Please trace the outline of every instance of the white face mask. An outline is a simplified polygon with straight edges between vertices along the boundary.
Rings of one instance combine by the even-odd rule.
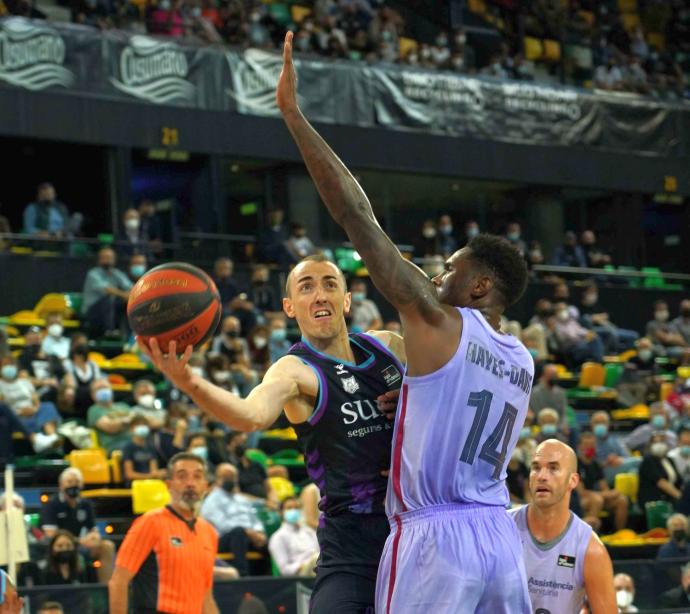
[[[62,325],[58,324],[59,323],[55,323],[50,325],[47,329],[48,334],[53,337],[58,338],[62,335],[63,329]]]
[[[662,458],[666,455],[668,447],[666,443],[662,442],[656,442],[650,445],[650,450],[651,454],[657,457]]]
[[[559,320],[564,321],[565,321],[569,320],[570,316],[569,312],[567,309],[563,309],[559,311],[557,315],[558,315]]]
[[[201,367],[195,366],[191,366],[190,369],[193,374],[199,377],[203,377],[203,368]]]
[[[621,608],[626,608],[633,603],[634,595],[627,590],[621,589],[616,592],[616,596],[617,606]]]
[[[125,220],[125,226],[127,230],[132,231],[137,231],[139,228],[140,224],[140,220],[137,218],[129,218]]]
[[[155,396],[151,394],[145,394],[139,397],[138,403],[141,407],[148,408],[153,408],[155,401]]]
[[[254,346],[258,349],[263,349],[267,344],[267,339],[264,337],[255,337],[254,340]]]
[[[214,376],[214,379],[219,382],[223,383],[227,382],[230,378],[230,372],[226,371],[217,371]]]

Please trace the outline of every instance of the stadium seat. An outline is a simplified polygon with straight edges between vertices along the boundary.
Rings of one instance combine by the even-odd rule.
[[[663,402],[667,399],[669,395],[673,392],[674,388],[673,382],[662,382],[660,385],[659,396],[659,400]]]
[[[561,59],[561,47],[558,41],[547,39],[543,41],[543,51],[544,59],[548,61],[555,62],[559,62]]]
[[[645,503],[645,512],[648,529],[661,528],[665,528],[667,520],[673,512],[673,507],[669,502],[663,501],[654,501]]]
[[[650,47],[655,47],[661,51],[665,50],[666,44],[666,40],[664,34],[656,32],[647,33],[647,41]]]
[[[399,51],[400,57],[404,58],[413,51],[417,51],[418,47],[418,42],[411,38],[403,37],[399,37]]]
[[[152,479],[146,479],[142,480],[132,480],[132,506],[134,514],[142,514],[152,510],[161,508],[168,504],[170,500],[170,496],[166,484],[162,480]]]
[[[605,371],[604,386],[611,388],[615,387],[618,383],[623,373],[624,369],[623,365],[619,364],[611,363],[604,366]]]
[[[621,13],[633,13],[637,11],[637,0],[618,0],[618,8]]]
[[[280,465],[288,467],[293,466],[302,466],[304,463],[304,457],[298,449],[291,448],[287,448],[274,453],[270,458],[273,465]]]
[[[637,28],[641,24],[640,16],[636,13],[623,13],[621,16],[624,28],[626,31],[630,32]]]
[[[487,12],[487,8],[486,3],[482,0],[469,0],[467,4],[470,11],[473,13],[480,15],[485,15]]]
[[[274,3],[268,6],[270,15],[281,25],[286,26],[292,21],[292,17],[290,9],[287,4],[283,3]]]
[[[628,497],[631,502],[636,502],[639,488],[639,477],[637,473],[618,473],[614,479],[614,489]]]
[[[290,8],[292,20],[294,23],[299,24],[308,16],[312,14],[312,11],[309,7],[300,5],[292,5]]]
[[[68,456],[68,460],[71,466],[79,469],[83,475],[84,484],[106,484],[110,483],[110,473],[109,464],[103,449],[99,448],[97,449],[73,450]]]
[[[38,302],[33,309],[34,313],[40,318],[45,319],[47,315],[54,313],[60,313],[64,319],[70,318],[72,314],[72,309],[65,294],[59,293],[50,293],[43,296]]]
[[[524,49],[525,59],[530,61],[539,60],[542,58],[543,52],[542,41],[538,39],[531,37],[524,37]]]
[[[110,465],[112,480],[112,482],[116,484],[120,484],[123,482],[122,469],[122,450],[113,450],[110,460]]]
[[[260,464],[265,468],[269,466],[270,461],[266,453],[261,450],[257,449],[248,449],[246,452],[246,456],[251,460]]]
[[[274,491],[280,500],[281,502],[287,498],[296,496],[294,484],[290,481],[282,477],[275,476],[268,478],[268,481]]]
[[[582,365],[578,387],[583,388],[600,387],[604,385],[605,377],[605,371],[603,365],[593,362],[587,362]]]

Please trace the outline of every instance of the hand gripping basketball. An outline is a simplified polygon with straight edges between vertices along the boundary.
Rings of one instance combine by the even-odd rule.
[[[150,339],[147,347],[143,340],[137,337],[137,342],[142,351],[149,357],[156,368],[172,383],[179,389],[186,392],[190,389],[194,375],[188,365],[193,352],[193,346],[189,345],[185,348],[184,352],[179,358],[177,354],[177,345],[175,341],[170,341],[167,354],[162,354],[158,341],[154,338]]]

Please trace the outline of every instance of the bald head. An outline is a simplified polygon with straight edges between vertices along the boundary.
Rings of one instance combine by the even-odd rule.
[[[300,261],[289,273],[287,277],[285,289],[285,294],[288,298],[292,296],[292,288],[293,280],[298,280],[304,276],[309,276],[314,274],[312,270],[316,264],[316,271],[323,275],[331,275],[341,281],[344,291],[347,291],[347,283],[344,275],[340,268],[333,263],[320,253],[307,257]],[[331,269],[332,273],[322,270],[325,268]]]
[[[550,439],[541,443],[535,450],[534,457],[538,456],[548,462],[557,461],[564,469],[570,473],[577,473],[577,458],[573,449],[565,443],[555,439]]]
[[[536,449],[530,466],[529,487],[533,505],[540,510],[556,509],[564,513],[568,510],[572,490],[576,488],[579,482],[579,475],[577,471],[577,459],[573,450],[567,445],[555,439],[549,439],[540,444]]]
[[[233,465],[229,463],[222,463],[217,466],[216,471],[216,480],[220,485],[224,482],[229,481],[236,482],[238,477],[238,473],[237,468]]]

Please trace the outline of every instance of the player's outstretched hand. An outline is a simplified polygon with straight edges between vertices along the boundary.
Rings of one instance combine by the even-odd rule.
[[[278,106],[282,113],[298,109],[297,99],[297,77],[292,58],[292,47],[293,33],[288,31],[285,37],[283,55],[283,67],[280,75],[276,92],[276,101]]]
[[[177,349],[175,341],[170,341],[167,354],[163,354],[156,339],[152,338],[149,342],[148,346],[137,336],[137,342],[142,351],[150,358],[154,366],[158,369],[178,388],[183,391],[186,391],[190,385],[194,374],[188,364],[193,352],[193,346],[189,345],[180,357],[177,356]]]
[[[398,389],[385,392],[385,393],[377,397],[377,401],[378,409],[390,420],[394,420],[395,418],[400,390]]]

